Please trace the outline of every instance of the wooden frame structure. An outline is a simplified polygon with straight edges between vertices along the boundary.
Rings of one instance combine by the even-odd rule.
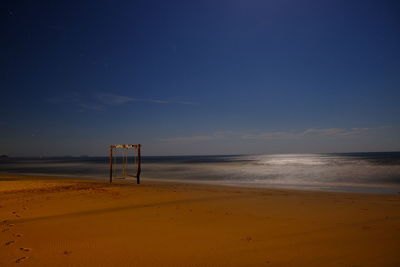
[[[136,159],[137,169],[136,176],[132,177],[136,177],[137,183],[138,184],[140,184],[141,164],[141,149],[142,145],[140,144],[123,144],[121,145],[111,145],[109,148],[109,179],[110,183],[112,183],[113,175],[113,155],[114,149],[122,148],[125,149],[132,149],[132,148],[137,151],[137,161]],[[127,156],[126,155],[123,159],[125,165],[126,167],[128,163],[127,159]],[[123,170],[124,175],[128,175],[126,173],[126,169],[123,169]]]

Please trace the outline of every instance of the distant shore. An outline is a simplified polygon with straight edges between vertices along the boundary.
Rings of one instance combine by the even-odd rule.
[[[106,180],[82,179],[34,175],[0,174],[0,266],[12,266],[19,264],[29,266],[400,266],[400,194],[366,194],[237,187],[144,180],[140,186],[131,181],[116,180],[111,186]]]

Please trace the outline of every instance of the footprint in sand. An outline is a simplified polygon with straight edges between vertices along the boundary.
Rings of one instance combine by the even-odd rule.
[[[5,246],[8,246],[16,242],[13,240],[11,241],[9,241],[5,243]]]
[[[24,236],[21,234],[15,234],[14,232],[13,236],[18,238]]]
[[[12,214],[13,214],[17,217],[21,217],[22,216],[18,215],[16,211],[13,211]]]
[[[2,232],[6,232],[10,230],[9,228],[6,228],[2,230]]]
[[[29,257],[24,256],[24,257],[19,258],[14,262],[19,263],[29,258]]]
[[[21,251],[28,252],[32,250],[31,248],[20,248]]]
[[[249,242],[251,242],[253,240],[252,237],[248,237],[250,236],[243,238],[242,240]]]
[[[7,226],[11,227],[15,226],[15,224],[8,224]]]

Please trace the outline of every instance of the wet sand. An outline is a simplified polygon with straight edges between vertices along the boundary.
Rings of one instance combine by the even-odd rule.
[[[0,179],[0,266],[202,266],[400,266],[400,194],[390,195],[345,193],[268,189],[258,189],[165,182],[144,181],[139,187],[132,181],[118,181],[110,186],[106,180],[80,180],[69,178],[11,175],[1,174]]]

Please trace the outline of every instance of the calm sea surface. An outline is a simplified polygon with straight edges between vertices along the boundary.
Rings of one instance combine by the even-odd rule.
[[[233,155],[209,156],[143,157],[142,179],[184,180],[185,181],[215,184],[259,187],[305,189],[333,191],[364,192],[400,193],[400,152],[380,153],[356,153],[334,154],[286,154],[264,155]],[[108,179],[108,159],[104,157],[60,157],[56,158],[0,158],[0,173],[12,173],[62,175]],[[132,163],[134,159],[130,158],[128,162]],[[117,168],[119,176],[121,168]],[[120,164],[120,157],[116,163]],[[129,171],[134,172],[133,167]]]

